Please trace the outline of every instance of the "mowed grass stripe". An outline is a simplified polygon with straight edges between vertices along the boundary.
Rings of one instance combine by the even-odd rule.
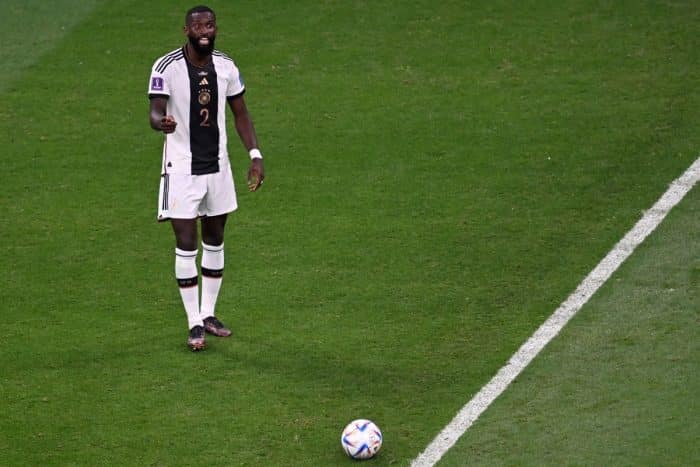
[[[3,13],[0,17],[0,35],[3,44],[0,50],[0,62],[6,65],[11,72],[0,74],[0,93],[4,92],[11,83],[18,81],[26,69],[58,45],[65,36],[70,33],[71,29],[89,15],[104,0],[57,0],[49,2],[38,0],[4,0],[3,5]],[[32,81],[31,76],[23,86],[32,88]]]
[[[439,461],[442,457],[472,425],[479,417],[508,387],[535,358],[550,341],[555,338],[564,327],[635,250],[660,224],[668,214],[696,184],[700,178],[700,157],[674,182],[659,200],[591,272],[559,308],[550,316],[497,373],[459,412],[453,419],[411,464],[417,467],[431,466]]]
[[[195,358],[186,350],[184,317],[172,276],[172,236],[168,226],[153,222],[162,139],[148,128],[145,83],[154,57],[182,44],[182,13],[189,5],[166,2],[109,1],[32,68],[38,72],[32,88],[5,95],[8,108],[26,110],[26,120],[4,114],[0,120],[7,156],[0,207],[12,221],[2,225],[10,247],[0,260],[10,283],[2,289],[3,317],[0,399],[8,416],[0,420],[2,458],[29,464],[114,463],[179,465],[195,459],[203,464],[335,465],[347,462],[338,445],[339,429],[359,414],[376,419],[388,438],[377,465],[408,462],[464,403],[461,391],[476,392],[559,303],[694,156],[697,145],[696,126],[674,117],[693,114],[695,81],[678,72],[686,45],[646,48],[644,58],[619,62],[645,33],[606,22],[608,15],[591,15],[585,1],[552,8],[542,3],[483,2],[468,10],[458,1],[378,2],[239,2],[217,6],[221,33],[216,45],[236,58],[246,78],[248,100],[266,155],[268,182],[259,194],[240,193],[241,210],[232,217],[227,236],[227,279],[220,298],[221,317],[237,329],[235,339],[211,342],[211,352]],[[232,155],[241,188],[247,163],[231,129]],[[627,146],[649,141],[652,149],[644,153]],[[203,415],[204,399],[217,415]],[[570,42],[571,27],[584,33]],[[612,29],[623,31],[611,37],[598,33]],[[660,57],[670,66],[648,66]]]
[[[441,460],[439,466],[548,465],[663,465],[676,466],[697,465],[700,460],[700,408],[696,402],[700,389],[700,225],[700,190],[697,185],[647,239],[538,357],[492,405]]]

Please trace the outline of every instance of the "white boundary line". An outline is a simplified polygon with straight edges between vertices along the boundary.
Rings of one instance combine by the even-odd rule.
[[[680,177],[675,180],[651,209],[645,212],[642,218],[589,274],[576,289],[535,332],[497,373],[457,414],[452,420],[411,464],[414,467],[434,466],[489,406],[514,380],[537,355],[561,330],[567,323],[645,239],[662,221],[673,207],[680,202],[700,179],[700,157]]]

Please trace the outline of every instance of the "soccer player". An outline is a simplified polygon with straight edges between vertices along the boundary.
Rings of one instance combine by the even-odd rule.
[[[258,190],[264,181],[264,170],[255,130],[243,96],[245,88],[238,69],[232,59],[214,48],[217,26],[215,13],[207,6],[197,6],[186,12],[184,32],[188,39],[185,45],[156,60],[150,76],[148,94],[150,101],[150,127],[164,133],[164,140],[158,210],[158,221],[170,220],[175,237],[175,274],[189,325],[188,345],[193,351],[205,348],[205,332],[222,337],[230,336],[231,332],[215,315],[215,307],[221,284],[224,265],[224,231],[228,213],[237,209],[236,192],[227,150],[226,103],[233,112],[236,130],[251,159],[247,184],[252,192]],[[198,218],[201,225],[201,304],[199,297],[198,271],[196,262],[198,254]]]

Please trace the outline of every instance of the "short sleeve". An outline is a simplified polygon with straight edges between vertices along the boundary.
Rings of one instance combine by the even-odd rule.
[[[245,86],[241,75],[239,69],[234,65],[236,64],[231,63],[232,70],[231,79],[229,80],[228,87],[226,93],[227,98],[235,97],[242,94],[245,90]]]
[[[166,75],[158,72],[154,68],[152,71],[149,79],[148,92],[149,97],[158,96],[158,95],[165,96],[170,96],[170,90],[168,81]]]

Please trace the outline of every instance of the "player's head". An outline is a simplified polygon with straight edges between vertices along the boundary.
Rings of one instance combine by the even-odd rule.
[[[191,45],[199,54],[206,55],[210,54],[213,50],[217,32],[216,17],[214,11],[210,8],[203,5],[199,5],[188,10],[185,16],[185,22],[184,31]]]

